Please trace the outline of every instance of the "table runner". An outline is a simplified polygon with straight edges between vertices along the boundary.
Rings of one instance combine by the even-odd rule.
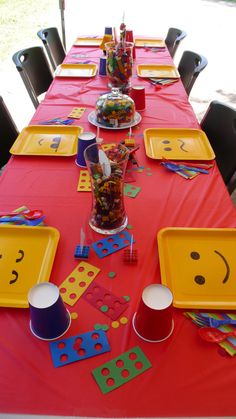
[[[0,383],[1,387],[0,411],[10,413],[112,417],[141,417],[234,415],[236,410],[234,391],[236,380],[235,366],[236,358],[231,358],[220,352],[217,345],[210,345],[200,340],[193,325],[183,314],[181,309],[174,309],[174,331],[171,337],[162,343],[154,344],[145,342],[138,338],[132,328],[132,319],[144,286],[161,281],[156,235],[161,228],[172,226],[179,227],[236,227],[235,209],[229,196],[215,162],[208,176],[200,175],[189,181],[165,170],[158,161],[146,158],[143,140],[143,129],[150,127],[177,127],[198,128],[199,126],[180,80],[171,86],[157,88],[145,80],[137,78],[135,69],[132,84],[145,84],[147,105],[140,124],[132,129],[136,143],[140,143],[140,150],[136,153],[141,170],[132,170],[134,185],[142,188],[135,200],[125,196],[125,206],[138,251],[138,265],[128,266],[123,263],[121,251],[101,260],[92,250],[88,262],[101,269],[97,279],[101,285],[116,295],[130,297],[129,306],[124,315],[128,320],[127,324],[119,323],[119,327],[114,328],[111,321],[82,298],[69,310],[78,314],[64,338],[93,330],[95,324],[106,324],[109,328],[107,335],[111,348],[111,352],[59,368],[54,368],[48,344],[33,337],[29,329],[29,309],[12,309],[2,308],[0,317],[1,335],[0,355],[1,363]],[[87,241],[91,243],[102,237],[87,226],[91,204],[91,194],[76,192],[80,170],[75,164],[75,157],[45,157],[13,156],[0,179],[0,201],[2,210],[10,210],[26,204],[31,209],[40,208],[45,212],[47,224],[60,230],[60,239],[50,279],[59,286],[79,263],[73,257],[75,246],[79,243],[80,228],[84,227]],[[68,116],[73,107],[85,107],[86,111],[80,120],[74,121],[86,131],[96,132],[96,128],[87,122],[87,116],[94,108],[96,100],[101,93],[108,91],[106,78],[97,77],[90,79],[55,79],[29,124],[36,124],[52,118]],[[91,370],[137,346],[140,347],[152,365],[146,372],[104,396],[92,376]],[[136,64],[153,62],[168,63],[172,62],[167,50],[159,53],[136,47]],[[92,58],[97,64],[102,53],[99,49],[73,46],[64,62],[70,62],[72,54],[87,55],[80,60]],[[117,142],[127,137],[128,130],[102,130],[99,135],[107,142]],[[114,279],[108,275],[111,271],[116,273]]]

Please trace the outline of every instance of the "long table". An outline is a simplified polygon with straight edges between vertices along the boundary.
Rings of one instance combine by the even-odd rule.
[[[143,63],[173,63],[167,49],[157,52],[144,48],[136,48],[136,58],[131,84],[144,85],[146,92],[146,109],[141,112],[142,120],[133,130],[135,141],[141,145],[136,156],[141,169],[132,171],[135,186],[139,186],[141,190],[136,198],[125,197],[125,206],[138,251],[138,264],[130,266],[123,263],[122,250],[100,260],[92,249],[87,263],[100,268],[96,281],[115,295],[130,297],[129,304],[123,315],[129,321],[115,323],[81,297],[69,311],[79,314],[64,337],[73,336],[93,330],[95,325],[108,325],[107,335],[111,348],[110,352],[58,368],[53,366],[48,342],[39,340],[32,335],[29,328],[29,309],[1,308],[0,324],[1,332],[0,356],[1,364],[0,382],[1,386],[0,411],[10,413],[87,416],[101,417],[230,416],[235,414],[236,357],[230,357],[216,345],[209,344],[199,338],[196,327],[183,314],[183,309],[174,308],[174,331],[170,338],[160,343],[152,344],[139,339],[132,328],[132,318],[140,299],[143,288],[149,284],[161,282],[157,243],[157,234],[163,227],[236,228],[236,212],[215,162],[208,175],[200,175],[191,180],[186,180],[162,167],[159,161],[150,159],[146,156],[143,140],[143,130],[150,127],[174,127],[199,128],[199,124],[180,80],[173,85],[157,88],[147,80],[136,77],[136,65]],[[12,156],[0,180],[0,198],[1,210],[10,210],[25,205],[32,209],[41,208],[46,216],[46,224],[60,230],[60,240],[49,280],[59,286],[80,262],[74,259],[74,250],[80,239],[80,228],[84,228],[87,242],[91,244],[102,237],[88,226],[92,195],[88,192],[77,192],[80,169],[75,163],[75,157]],[[86,107],[85,112],[80,120],[75,120],[74,124],[96,133],[96,128],[87,121],[88,115],[94,108],[98,96],[108,91],[107,78],[98,76],[86,79],[55,78],[43,101],[37,109],[29,124],[39,124],[43,121],[57,117],[66,117],[74,107]],[[107,394],[103,394],[92,376],[92,370],[137,346],[142,350],[152,365],[147,371]],[[72,46],[65,59],[67,63],[89,61],[98,64],[102,52],[98,48]],[[128,130],[110,130],[100,129],[100,135],[105,143],[118,142],[128,137]],[[109,272],[115,272],[115,277],[110,277]]]

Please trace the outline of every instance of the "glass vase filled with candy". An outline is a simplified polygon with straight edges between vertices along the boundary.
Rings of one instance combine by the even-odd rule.
[[[120,232],[126,227],[128,220],[125,209],[123,196],[124,176],[129,155],[129,152],[127,148],[120,144],[106,144],[106,148],[98,144],[94,144],[87,147],[84,153],[87,166],[90,174],[92,190],[92,208],[89,220],[90,227],[97,232],[103,234],[114,234]]]
[[[128,93],[131,86],[131,81],[133,61],[133,51],[134,43],[126,41],[126,28],[123,22],[120,27],[120,42],[109,42],[105,44],[107,57],[106,66],[107,75],[109,79],[109,87],[115,87],[120,89],[124,93]]]

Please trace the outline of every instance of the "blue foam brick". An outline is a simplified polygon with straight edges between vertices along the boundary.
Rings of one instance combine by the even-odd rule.
[[[97,255],[100,257],[98,258],[103,258],[118,251],[119,250],[128,246],[131,244],[131,236],[128,232],[128,231],[125,230],[121,232],[103,239],[96,242],[92,243],[92,247]],[[133,240],[134,244],[135,240]]]
[[[77,245],[76,248],[74,255],[75,258],[88,258],[89,254],[90,248],[89,246],[83,246],[82,248],[82,252],[81,250],[81,246],[79,245]]]
[[[60,367],[71,363],[89,358],[98,355],[108,352],[110,348],[105,331],[101,330],[97,331],[94,330],[89,332],[71,337],[50,342],[50,349],[53,362],[55,367]]]

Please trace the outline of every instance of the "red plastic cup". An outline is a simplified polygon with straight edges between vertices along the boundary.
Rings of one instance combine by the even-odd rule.
[[[160,342],[168,338],[172,334],[174,326],[173,317],[173,295],[169,288],[160,284],[153,284],[146,287],[143,291],[142,296],[137,311],[133,317],[133,328],[137,335],[144,340],[150,342]]]
[[[130,93],[129,92],[130,97],[134,100],[135,106],[137,111],[141,111],[145,109],[145,88],[146,87],[137,85],[132,87]]]
[[[131,30],[126,30],[126,40],[127,42],[131,42],[134,43],[133,31]],[[136,44],[134,44],[132,52],[133,56],[133,60],[134,59],[136,58],[135,45]]]

